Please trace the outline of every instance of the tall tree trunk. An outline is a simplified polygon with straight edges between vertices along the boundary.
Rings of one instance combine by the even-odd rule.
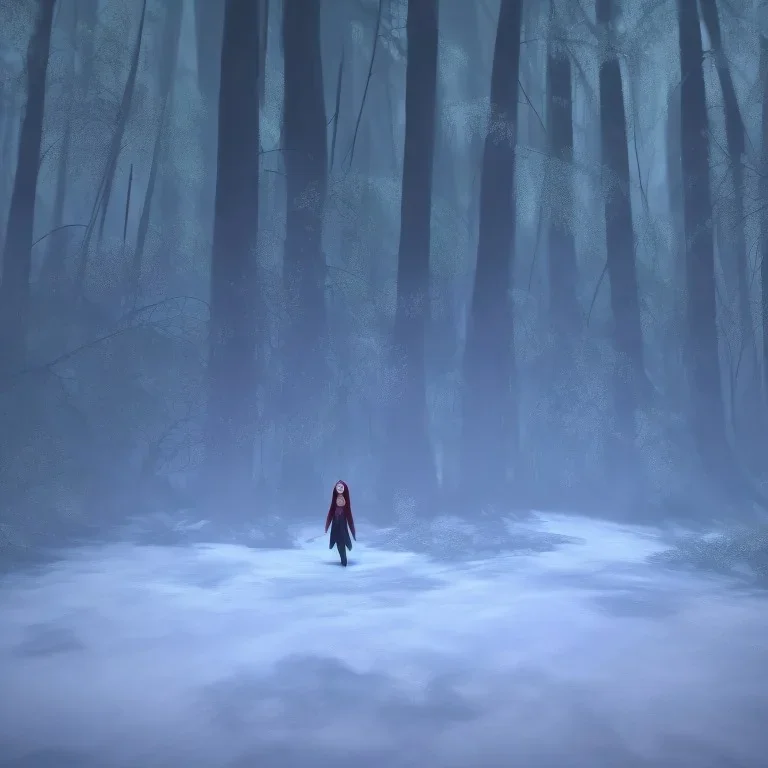
[[[691,425],[699,453],[709,472],[720,472],[725,466],[724,461],[730,458],[727,446],[718,345],[711,192],[710,187],[707,106],[702,65],[702,43],[697,5],[686,0],[678,0],[678,17],[681,72],[681,137],[686,259],[688,348],[687,355],[691,401]]]
[[[76,88],[76,64],[78,16],[79,4],[71,3],[58,11],[70,14],[67,20],[68,27],[69,47],[65,68],[65,74],[68,99],[66,120],[62,137],[56,174],[55,193],[50,228],[52,233],[48,240],[48,244],[40,275],[40,282],[47,293],[56,293],[61,286],[66,264],[65,246],[70,242],[70,231],[64,228],[64,212],[68,188],[69,166],[72,132],[72,105],[74,101]]]
[[[614,348],[618,359],[614,379],[614,403],[617,431],[626,447],[635,436],[635,414],[640,386],[645,378],[644,354],[635,256],[626,121],[621,71],[618,57],[612,47],[599,69],[601,144],[602,161],[610,174],[605,199],[607,269],[611,290],[611,304],[613,319]],[[609,41],[613,41],[614,0],[597,0],[597,22],[606,29]]]
[[[128,286],[127,293],[130,301],[137,307],[141,289],[141,279],[147,238],[149,233],[149,229],[152,206],[160,165],[164,135],[165,115],[167,107],[167,99],[165,99],[161,108],[161,114],[155,137],[146,188],[138,225],[136,240],[130,265],[128,269]]]
[[[31,255],[36,195],[41,149],[46,83],[55,0],[38,0],[35,24],[28,46],[26,60],[27,84],[27,102],[20,132],[15,178],[3,251],[3,268],[0,289],[0,369],[11,371],[23,367],[25,362],[30,292]]]
[[[683,292],[685,283],[683,250],[685,246],[683,228],[681,151],[680,146],[681,131],[680,124],[680,100],[679,85],[675,84],[670,89],[667,95],[666,148],[666,167],[669,213],[671,218],[675,259],[672,272],[673,283],[676,292]]]
[[[514,201],[515,158],[522,4],[522,0],[501,0],[491,78],[491,122],[484,146],[481,180],[477,260],[464,357],[462,468],[465,486],[477,504],[498,501],[507,483],[508,467],[516,465],[519,435],[516,376],[514,354],[514,320],[510,295],[516,226],[516,205]]]
[[[86,104],[90,93],[95,66],[95,41],[98,18],[98,0],[78,0],[69,4],[73,22],[71,100],[72,104]],[[65,302],[71,297],[66,278],[67,262],[66,246],[70,245],[73,235],[68,227],[51,236],[47,255],[43,262],[40,277],[41,286],[50,293],[58,293]],[[56,192],[52,229],[56,229],[56,222],[63,220],[68,188],[73,183],[69,162],[72,137],[71,116],[68,116],[62,141],[59,165],[57,169]]]
[[[81,68],[79,80],[79,88],[81,93],[83,99],[89,92],[96,62],[95,51],[96,28],[98,23],[98,12],[99,0],[76,0],[78,8],[79,23],[82,24],[83,30],[78,50],[81,61]]]
[[[569,179],[560,182],[552,200],[557,203],[549,215],[548,251],[550,314],[560,348],[567,344],[579,327],[582,317],[576,294],[577,276],[577,264],[575,240],[573,232],[573,187],[570,178],[573,160],[573,112],[571,66],[567,51],[563,51],[550,44],[547,57],[547,128],[550,154],[564,165],[562,171],[556,175],[561,179]]]
[[[10,96],[7,86],[0,84],[0,123],[0,167],[10,169],[12,165],[12,151],[16,130],[15,121],[9,117]],[[0,242],[4,242],[6,223],[7,209],[6,205],[13,183],[12,173],[6,173],[0,180]],[[0,275],[2,271],[2,264],[0,260]]]
[[[248,493],[251,484],[256,430],[255,387],[255,349],[257,337],[254,283],[254,255],[258,223],[259,135],[258,69],[259,63],[259,9],[251,0],[226,0],[221,57],[218,122],[218,163],[216,187],[213,247],[211,271],[209,385],[208,409],[205,436],[206,473],[210,492],[231,494],[228,505],[231,514],[237,515],[250,507]]]
[[[124,88],[119,109],[116,118],[114,131],[106,168],[98,236],[100,241],[102,239],[119,157],[125,132],[130,114],[138,71],[143,33],[146,13],[146,0],[144,0],[140,21],[128,75]]]
[[[260,42],[259,92],[260,104],[263,109],[266,92],[266,68],[268,41],[269,25],[269,4],[270,0],[258,0],[261,14],[260,19],[260,29],[261,33]]]
[[[409,0],[406,25],[408,45],[405,105],[405,135],[397,277],[397,299],[394,332],[394,363],[397,374],[391,423],[389,455],[391,462],[390,486],[415,500],[420,509],[434,501],[437,483],[430,441],[426,393],[425,338],[430,310],[430,232],[433,160],[435,140],[438,49],[438,0]]]
[[[760,225],[761,303],[762,329],[763,373],[766,403],[768,404],[768,37],[760,36],[760,74],[762,81],[762,159],[762,164],[760,180],[760,197],[762,206]]]
[[[475,247],[479,223],[479,206],[480,202],[479,185],[480,178],[476,170],[481,166],[483,150],[483,138],[480,130],[471,130],[467,150],[467,162],[465,168],[468,175],[469,203],[467,210],[470,237],[469,241]],[[462,4],[466,15],[465,36],[465,44],[468,51],[470,61],[482,61],[484,57],[485,45],[479,22],[478,15],[484,12],[475,4]],[[480,73],[480,66],[466,66],[464,86],[470,98],[478,99],[477,94],[484,93],[485,79]]]
[[[216,151],[217,131],[216,108],[219,88],[223,27],[224,3],[208,0],[195,0],[195,18],[197,73],[197,84],[205,114],[200,123],[200,133],[203,173],[200,188],[200,200],[201,212],[204,224],[204,231],[208,232],[214,204],[216,165]]]
[[[750,283],[747,260],[747,250],[744,226],[744,178],[743,165],[746,133],[730,69],[723,50],[722,36],[716,0],[700,0],[701,15],[714,52],[717,71],[722,93],[725,121],[726,139],[734,190],[732,216],[720,225],[727,227],[728,235],[722,239],[727,243],[727,251],[721,254],[723,274],[730,278],[729,292],[736,299],[741,347],[754,367],[757,359],[756,341],[751,311]],[[747,403],[747,409],[753,404]]]
[[[460,210],[460,200],[461,184],[458,177],[459,167],[459,159],[452,136],[452,127],[449,121],[448,111],[451,105],[449,99],[449,88],[445,78],[438,78],[436,88],[435,115],[432,119],[435,129],[433,165],[434,163],[433,181],[437,189],[439,199],[443,201],[458,214]],[[407,103],[406,105],[406,132],[407,128]],[[446,22],[441,22],[443,28]],[[408,80],[406,78],[406,93]]]
[[[69,173],[69,158],[71,146],[71,118],[67,117],[61,144],[59,161],[57,169],[54,202],[51,223],[51,234],[46,254],[41,268],[40,279],[41,284],[47,291],[55,293],[61,288],[61,281],[65,273],[66,261],[65,245],[69,243],[70,237],[70,232],[64,228],[64,211],[65,207]]]
[[[427,286],[428,293],[431,297],[426,346],[426,370],[435,376],[442,377],[455,370],[459,341],[457,330],[455,293],[459,279],[457,267],[460,262],[459,244],[452,240],[431,271],[431,286]],[[448,216],[451,220],[448,226],[458,233],[461,219],[466,219],[461,168],[461,155],[451,138],[451,127],[446,117],[448,89],[444,78],[437,77],[437,108],[432,183],[439,192],[435,197],[440,217]],[[444,29],[447,25],[444,15],[440,15],[440,27]],[[438,219],[436,226],[444,226],[443,222]],[[405,196],[400,202],[405,206]],[[408,117],[406,112],[406,131]]]
[[[116,117],[105,166],[89,221],[80,247],[77,266],[76,287],[82,295],[88,268],[88,254],[93,233],[101,212],[99,238],[103,232],[106,212],[108,206],[124,135],[130,111],[137,74],[147,6],[146,0],[144,0],[137,34],[134,44],[130,68]]]
[[[129,293],[135,302],[140,292],[140,281],[146,243],[148,233],[154,193],[160,165],[170,96],[172,92],[177,63],[182,21],[183,7],[181,0],[165,0],[166,16],[163,29],[161,53],[159,59],[158,84],[161,97],[160,113],[144,200],[140,217],[130,273]]]
[[[326,326],[324,285],[325,281],[325,260],[322,248],[322,225],[327,183],[327,137],[320,39],[320,0],[285,0],[283,10],[284,77],[283,156],[286,172],[287,215],[283,278],[289,308],[287,326],[285,330],[283,404],[285,418],[291,425],[283,459],[284,491],[302,494],[304,489],[297,487],[297,478],[301,478],[308,491],[316,472],[306,434],[316,419],[318,397],[326,381],[325,358],[322,348]]]
[[[174,260],[179,254],[177,233],[183,226],[183,212],[179,186],[171,156],[170,147],[173,134],[168,131],[168,122],[176,110],[176,102],[179,96],[175,88],[171,88],[166,109],[166,129],[163,134],[157,181],[152,201],[153,207],[160,222],[158,245],[151,261],[152,279],[151,283],[153,295],[159,299],[167,296],[171,293],[183,292],[184,278],[184,271],[176,272]],[[263,207],[263,197],[259,208]]]

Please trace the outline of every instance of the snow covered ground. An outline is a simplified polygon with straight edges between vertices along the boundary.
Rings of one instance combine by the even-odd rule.
[[[571,518],[542,519],[536,528],[560,543],[549,551],[499,554],[479,562],[433,561],[424,555],[387,550],[382,532],[366,547],[364,524],[348,570],[341,569],[323,537],[283,552],[224,545],[169,548],[124,545],[82,549],[61,563],[0,580],[0,765],[31,768],[325,768],[511,768],[634,768],[642,765],[687,768],[759,768],[768,757],[768,601],[723,581],[648,565],[645,558],[666,547],[652,532]]]

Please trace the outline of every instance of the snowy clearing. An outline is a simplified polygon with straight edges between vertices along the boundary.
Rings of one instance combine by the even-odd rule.
[[[445,563],[412,553],[355,545],[348,570],[339,567],[324,538],[306,542],[316,531],[300,533],[301,548],[276,552],[220,544],[182,548],[118,545],[78,550],[67,560],[36,571],[4,577],[0,590],[0,765],[30,768],[278,767],[435,768],[608,768],[649,766],[758,768],[768,752],[768,600],[718,579],[664,570],[645,561],[666,545],[649,531],[572,518],[548,518],[539,529],[562,538],[553,551],[500,554],[480,562]]]

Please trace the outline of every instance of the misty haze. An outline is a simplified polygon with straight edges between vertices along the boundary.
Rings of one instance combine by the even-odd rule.
[[[752,0],[0,0],[0,768],[765,768],[768,747],[768,4]]]

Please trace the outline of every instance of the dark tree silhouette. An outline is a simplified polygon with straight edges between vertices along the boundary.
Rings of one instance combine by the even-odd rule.
[[[270,0],[255,0],[259,5],[261,14],[260,19],[260,30],[261,34],[260,41],[259,91],[260,102],[263,108],[266,91],[265,89],[266,83],[266,67],[268,42],[269,20],[269,8]]]
[[[104,176],[98,237],[100,241],[103,235],[108,211],[124,135],[130,117],[138,72],[146,14],[146,0],[142,6],[142,10],[137,34],[133,49],[130,66],[117,115],[111,144]]]
[[[452,127],[446,118],[446,110],[450,105],[450,90],[446,79],[437,75],[435,110],[434,169],[433,180],[440,198],[449,202],[452,209],[458,209],[462,184],[460,178],[460,164],[453,155],[457,154],[452,136]],[[466,17],[474,16],[474,9],[455,3],[446,5],[445,11],[440,16],[440,28],[449,27],[461,29],[461,22]],[[444,157],[444,162],[435,162],[438,156]],[[463,39],[456,44],[464,44]]]
[[[668,190],[668,201],[675,248],[673,270],[676,290],[681,291],[684,287],[684,259],[683,255],[684,245],[682,201],[682,180],[680,138],[680,102],[679,85],[675,84],[669,90],[667,97],[666,138],[666,178]]]
[[[57,166],[54,198],[50,229],[53,233],[48,239],[46,253],[41,271],[41,282],[48,291],[56,291],[58,282],[63,278],[65,262],[64,246],[69,240],[69,231],[64,226],[64,209],[66,200],[69,174],[69,158],[72,140],[73,105],[76,95],[76,86],[77,34],[79,11],[79,3],[73,2],[59,8],[59,15],[63,14],[68,41],[68,52],[63,66],[65,81],[65,91],[67,100],[65,124],[59,150],[59,161]]]
[[[283,282],[290,304],[284,338],[283,355],[285,375],[283,387],[283,406],[286,417],[302,425],[296,434],[289,434],[283,462],[286,492],[296,490],[296,478],[304,478],[309,483],[315,472],[306,431],[315,418],[317,399],[323,389],[326,377],[323,345],[326,333],[325,292],[325,260],[322,248],[322,226],[327,184],[327,128],[320,43],[320,0],[285,0],[283,11],[283,38],[285,79],[283,125],[283,157],[286,173],[287,215]]]
[[[433,269],[429,291],[434,301],[427,305],[430,310],[425,341],[425,362],[428,375],[443,376],[454,370],[458,348],[457,331],[458,327],[457,304],[454,297],[457,281],[455,270],[445,270],[446,257],[456,259],[456,252],[449,245],[449,253],[441,256],[442,269]],[[435,124],[434,172],[432,178],[439,221],[444,217],[446,209],[452,213],[462,211],[464,207],[462,200],[464,190],[461,157],[452,135],[452,127],[445,111],[450,105],[448,84],[445,78],[437,77],[436,115]],[[454,4],[445,4],[445,14],[440,16],[440,28],[451,26],[461,28],[460,22],[465,16],[474,16],[474,9],[470,8],[468,14],[465,6]]]
[[[721,253],[719,260],[732,294],[736,296],[741,343],[753,365],[756,361],[756,350],[755,335],[750,304],[750,279],[748,273],[747,250],[744,226],[744,157],[746,133],[730,68],[724,54],[718,9],[716,0],[700,0],[701,16],[710,40],[722,93],[727,147],[734,189],[734,200],[733,221],[724,222],[727,232],[719,241],[727,245],[727,252]]]
[[[614,383],[614,399],[617,430],[627,443],[634,438],[635,429],[634,422],[640,383],[645,379],[643,341],[635,257],[626,121],[622,78],[619,60],[613,45],[613,22],[615,14],[615,0],[597,0],[597,22],[604,27],[608,49],[599,69],[601,145],[603,163],[610,173],[605,196],[607,268],[611,291],[611,306],[614,324],[613,329],[614,345],[618,360]]]
[[[143,36],[146,19],[147,1],[143,0],[138,29],[132,50],[130,66],[116,115],[104,170],[97,191],[90,219],[87,226],[79,249],[77,266],[76,285],[79,294],[78,298],[83,299],[83,292],[89,264],[89,251],[92,238],[98,222],[98,239],[102,237],[122,147],[123,139],[130,115],[138,71]]]
[[[728,456],[718,345],[711,191],[710,187],[707,107],[702,60],[702,42],[697,5],[686,0],[678,0],[678,16],[681,71],[681,137],[684,215],[686,242],[687,323],[688,340],[687,359],[690,379],[692,429],[699,453],[710,471],[723,470]]]
[[[259,104],[257,87],[259,58],[259,8],[250,0],[226,0],[220,74],[218,125],[218,152],[211,275],[210,320],[209,394],[205,441],[207,477],[216,492],[226,490],[234,495],[229,510],[234,513],[240,504],[248,503],[244,494],[251,481],[255,433],[255,349],[257,334],[255,318],[254,265],[258,215],[259,145]]]
[[[474,3],[446,3],[445,16],[452,14],[457,17],[463,31],[462,46],[467,53],[468,60],[473,62],[482,60],[485,44],[481,33],[478,16],[483,14],[483,9]],[[475,173],[481,163],[483,147],[483,138],[479,131],[473,131],[468,138],[467,151],[471,168],[473,172],[468,219],[473,236],[479,219],[479,173]],[[478,66],[467,66],[465,76],[466,87],[475,99],[484,91],[485,85],[482,68]]]
[[[576,246],[572,227],[573,195],[570,179],[567,175],[566,187],[556,196],[559,206],[550,213],[548,266],[550,314],[561,352],[581,323],[581,314],[577,299],[577,269]],[[570,167],[573,160],[573,115],[571,63],[567,52],[550,43],[547,58],[547,130],[550,154]]]
[[[98,20],[98,0],[78,0],[59,7],[58,14],[68,11],[71,35],[71,57],[68,62],[68,96],[71,100],[60,148],[55,197],[51,226],[52,235],[48,239],[48,249],[41,269],[40,284],[49,295],[57,295],[66,302],[72,297],[66,285],[66,258],[65,247],[73,242],[72,228],[57,229],[64,223],[64,212],[71,179],[70,170],[70,153],[72,138],[73,105],[88,105],[92,82],[96,64],[95,57],[95,31]]]
[[[80,74],[78,80],[78,87],[83,97],[88,93],[96,67],[96,49],[95,45],[96,37],[95,31],[98,21],[99,0],[76,0],[78,20],[82,25],[83,31],[77,50],[81,64]]]
[[[222,1],[195,0],[195,22],[197,73],[197,84],[205,114],[200,127],[200,132],[202,148],[203,182],[200,186],[200,201],[206,223],[214,205],[213,198],[215,184],[205,182],[214,178],[216,169],[216,149],[217,102],[220,76],[222,36],[223,32],[223,5]]]
[[[763,356],[763,373],[766,398],[768,402],[768,39],[765,35],[760,37],[760,73],[762,81],[762,119],[761,154],[762,166],[760,180],[760,195],[762,203],[760,224],[761,288],[761,301]]]
[[[405,112],[406,117],[397,278],[397,302],[394,335],[395,359],[398,381],[390,433],[391,440],[390,453],[395,465],[393,477],[398,488],[423,503],[435,500],[436,480],[428,429],[425,371],[425,337],[429,313],[430,224],[432,200],[432,178],[435,137],[438,48],[438,0],[409,0],[407,18],[408,54],[406,76]]]
[[[158,177],[164,137],[165,138],[168,107],[174,83],[180,39],[183,9],[182,0],[166,0],[161,52],[158,58],[158,72],[157,77],[161,101],[160,114],[153,149],[145,194],[140,217],[130,273],[129,291],[134,300],[140,294],[140,281],[155,189]]]
[[[20,131],[15,176],[3,251],[2,280],[0,287],[0,368],[10,371],[23,367],[26,357],[26,343],[29,315],[31,256],[36,195],[40,161],[47,75],[55,0],[38,0],[34,28],[28,44],[26,59],[27,87],[27,100]]]
[[[477,502],[486,502],[498,497],[505,483],[507,468],[515,463],[519,436],[514,351],[514,331],[511,298],[513,253],[516,227],[516,208],[513,197],[514,187],[522,0],[501,0],[494,52],[491,82],[491,120],[483,151],[477,260],[463,364],[462,443],[462,468],[464,481]]]

